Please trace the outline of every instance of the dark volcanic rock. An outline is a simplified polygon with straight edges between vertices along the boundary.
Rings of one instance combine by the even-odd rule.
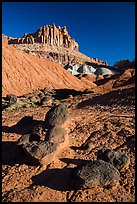
[[[6,96],[6,100],[10,101],[9,102],[9,104],[15,104],[17,101],[17,96],[13,94],[9,94]]]
[[[47,142],[47,140],[54,143],[63,143],[65,140],[65,132],[66,134],[65,129],[62,128],[58,126],[54,126],[50,129],[49,129],[46,135],[45,139]]]
[[[50,97],[42,97],[40,101],[40,105],[45,106],[53,105],[52,104],[52,98]]]
[[[29,143],[30,134],[26,134],[22,135],[18,140],[17,143],[18,146],[23,145]]]
[[[44,141],[36,142],[38,141],[32,141],[32,142],[24,144],[23,147],[23,149],[29,158],[35,163],[39,165],[39,164],[43,165],[44,163],[45,165],[51,162],[49,161],[51,160],[53,155],[52,154],[56,149],[56,145],[50,142]]]
[[[39,122],[41,123],[37,123],[34,125],[33,126],[31,133],[33,135],[39,135],[40,136],[40,140],[44,140],[45,139],[45,135],[47,131],[47,129],[45,129],[44,125],[44,121]]]
[[[119,181],[120,177],[119,171],[111,164],[102,160],[95,160],[97,161],[92,161],[88,162],[84,165],[79,165],[81,166],[76,167],[73,173],[72,180],[73,186],[77,188],[91,188],[99,186],[102,187],[111,187],[115,185]]]
[[[22,147],[27,156],[37,165],[46,166],[56,159],[56,157],[61,150],[65,148],[68,144],[68,137],[67,133],[63,127],[61,127],[66,121],[68,117],[68,111],[67,106],[63,105],[57,105],[50,109],[46,115],[45,120],[49,126],[47,131],[44,123],[40,123],[35,125],[32,130],[31,134],[27,134],[20,137],[17,143],[17,145]],[[43,138],[43,133],[45,133],[44,136],[44,141]]]
[[[68,110],[67,106],[59,104],[60,105],[57,105],[51,108],[47,113],[45,117],[45,121],[47,126],[50,127],[54,126],[55,125],[63,125],[66,121],[68,118]]]
[[[22,145],[27,144],[30,142],[35,141],[39,142],[40,140],[40,136],[37,134],[25,134],[23,135],[19,138],[19,139],[17,143],[18,146]]]
[[[105,150],[100,150],[98,153],[97,158],[103,160],[112,164],[119,170],[123,169],[128,167],[130,163],[130,159],[129,156],[126,155],[126,154],[116,151],[115,151],[111,149],[107,149]]]

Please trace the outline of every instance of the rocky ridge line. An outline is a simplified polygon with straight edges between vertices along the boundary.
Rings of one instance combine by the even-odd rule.
[[[51,24],[53,25],[46,25],[37,29],[38,30],[34,33],[29,33],[31,34],[25,33],[23,37],[19,38],[9,38],[9,44],[30,44],[39,43],[48,44],[52,46],[56,46],[58,47],[62,46],[74,50],[78,51],[78,45],[75,41],[75,40],[71,38],[67,31],[66,26],[62,27],[58,26],[56,28],[55,24]]]
[[[56,27],[54,23],[51,25],[46,25],[37,29],[37,31],[33,33],[26,33],[21,37],[18,38],[8,37],[8,43],[13,45],[17,48],[22,50],[26,52],[32,52],[41,57],[47,59],[51,60],[49,61],[59,62],[64,66],[69,63],[75,63],[75,64],[79,62],[82,64],[86,62],[86,61],[91,62],[98,64],[104,65],[108,65],[108,63],[103,61],[96,58],[91,58],[84,55],[78,51],[78,44],[68,33],[66,26],[63,27],[57,26]],[[24,48],[24,45],[28,45],[26,46]]]

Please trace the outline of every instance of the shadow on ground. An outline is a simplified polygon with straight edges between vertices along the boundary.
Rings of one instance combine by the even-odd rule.
[[[3,141],[2,144],[2,164],[13,166],[16,164],[22,164],[33,165],[32,161],[28,161],[30,160],[28,159],[23,151],[24,150],[20,148],[22,147],[17,146],[17,140],[16,142],[12,141]],[[23,135],[24,134],[31,134],[34,127],[41,126],[43,127],[45,125],[44,121],[38,120],[33,120],[33,117],[27,116],[25,116],[14,125],[10,127],[6,126],[3,126],[2,128],[2,132],[9,133],[14,133]],[[12,138],[12,135],[8,136]]]
[[[75,168],[71,168],[66,166],[62,169],[57,168],[53,169],[47,169],[43,171],[43,172],[38,175],[32,177],[32,184],[28,187],[31,188],[36,185],[44,186],[50,188],[54,190],[63,191],[68,191],[73,190],[80,189],[80,186],[75,186],[74,181],[72,178],[74,174]],[[68,164],[73,164],[80,165],[87,162],[89,160],[77,159],[62,158],[60,160]]]
[[[133,88],[135,87],[131,88],[119,90],[109,91],[111,92],[98,96],[96,96],[90,99],[80,102],[77,106],[77,108],[83,108],[83,107],[96,105],[98,104],[104,106],[102,105],[112,106],[110,105],[115,105],[128,106],[135,105],[135,88]]]
[[[74,169],[70,168],[66,168],[60,169],[54,168],[56,169],[47,169],[38,175],[34,176],[31,178],[33,183],[32,184],[32,185],[28,187],[31,188],[33,186],[38,185],[47,187],[55,190],[62,191],[66,191],[71,190],[70,180],[71,178],[72,170]]]
[[[25,164],[29,166],[34,166],[33,162],[26,157],[26,156],[22,149],[21,150],[19,146],[17,146],[17,142],[9,141],[6,141],[2,142],[2,165],[6,165],[13,166],[16,164]]]
[[[44,123],[44,121],[38,120],[32,120],[32,121],[27,123],[23,123],[21,122],[24,117],[18,122],[18,123],[10,127],[8,126],[2,126],[2,132],[9,133],[23,134],[27,134],[31,132],[32,131],[34,126],[41,125],[45,124]]]

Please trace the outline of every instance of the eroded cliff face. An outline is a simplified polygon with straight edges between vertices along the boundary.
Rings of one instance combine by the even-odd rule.
[[[46,25],[37,29],[38,30],[34,33],[28,33],[30,34],[25,33],[23,37],[17,38],[8,37],[8,43],[11,44],[18,49],[23,51],[27,53],[35,55],[41,58],[47,59],[53,62],[59,63],[63,66],[65,66],[70,63],[83,65],[86,62],[90,62],[101,65],[108,65],[108,63],[103,61],[96,58],[91,58],[85,55],[78,50],[79,47],[77,42],[72,38],[70,36],[68,33],[66,26],[63,27],[57,26],[54,24],[51,25]]]
[[[48,44],[48,45],[60,47],[60,46],[72,49],[78,51],[78,45],[76,41],[75,43],[75,40],[71,38],[67,31],[66,26],[62,27],[58,26],[56,28],[55,24],[51,24],[53,25],[46,25],[37,29],[38,30],[34,33],[30,33],[30,34],[25,33],[23,37],[19,38],[10,38],[9,40],[9,44],[30,44],[39,43]]]

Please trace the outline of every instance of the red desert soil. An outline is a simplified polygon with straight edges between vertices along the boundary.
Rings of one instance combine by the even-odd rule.
[[[45,115],[52,106],[16,110],[10,111],[5,111],[2,115],[2,173],[2,198],[3,202],[68,202],[85,202],[135,202],[135,122],[135,88],[129,86],[102,94],[93,93],[76,96],[70,99],[60,100],[60,104],[69,104],[69,108],[70,122],[66,130],[67,130],[69,138],[69,146],[62,151],[56,160],[52,162],[47,170],[39,170],[28,158],[25,154],[18,149],[16,143],[28,126],[22,127],[18,126],[18,122],[25,116],[33,114],[35,122],[44,121]],[[97,158],[96,153],[102,149],[110,149],[116,150],[125,153],[130,157],[130,163],[129,168],[120,173],[120,180],[118,186],[114,189],[97,188],[81,190],[68,189],[68,181],[70,181],[70,172],[77,164],[83,160],[96,160]],[[93,144],[91,149],[86,148],[81,151],[79,148],[88,139]]]
[[[38,90],[46,87],[47,89],[64,88],[74,89],[78,90],[88,88],[90,87],[69,73],[62,67],[58,64],[45,60],[39,58],[22,52],[18,50],[12,46],[7,44],[8,43],[3,43],[2,48],[2,96],[4,96],[9,93],[12,93],[18,96]]]
[[[133,69],[130,75],[129,71],[115,79],[113,79],[94,88],[94,92],[75,96],[69,98],[58,100],[57,104],[67,104],[69,113],[70,121],[66,129],[69,139],[69,144],[58,156],[58,158],[51,163],[46,170],[38,169],[29,159],[17,146],[17,140],[30,128],[29,124],[24,127],[20,126],[18,122],[25,116],[33,115],[34,124],[44,121],[45,115],[52,106],[24,108],[13,110],[7,110],[2,113],[2,202],[135,202],[135,87]],[[79,88],[86,88],[83,83],[64,70],[58,65],[20,52],[5,43],[3,46],[3,76],[3,95],[15,90],[17,95],[21,95],[27,92],[32,92],[35,86],[38,88],[43,88],[47,86],[50,88]],[[71,179],[70,174],[73,168],[83,160],[96,160],[98,150],[111,149],[119,151],[126,154],[130,157],[130,164],[128,168],[120,172],[120,180],[116,188],[112,189],[102,188],[85,189],[78,190],[70,189],[68,184]],[[89,140],[90,149],[86,147],[80,150],[81,145],[83,145]],[[58,85],[59,80],[62,84]],[[112,87],[116,84],[116,87]]]
[[[86,75],[83,74],[81,74],[76,77],[91,88],[95,88],[97,85],[94,83],[92,83],[96,81],[96,77],[89,74],[84,74]]]

